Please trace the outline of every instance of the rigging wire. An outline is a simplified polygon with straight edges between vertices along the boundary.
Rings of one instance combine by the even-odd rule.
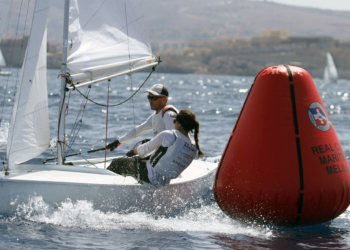
[[[108,107],[114,107],[119,106],[125,103],[135,96],[147,81],[152,74],[155,70],[156,66],[152,67],[152,70],[148,76],[142,84],[137,91],[136,91],[127,99],[120,103],[111,105],[108,105]],[[75,88],[79,93],[81,95],[86,99],[95,104],[100,106],[107,107],[107,105],[99,103],[96,102],[90,99],[82,93],[78,90],[80,89]],[[74,86],[71,81],[72,80],[69,80],[72,85],[74,88]]]
[[[84,94],[76,88],[75,88],[72,80],[69,73],[68,72],[66,76],[62,76],[66,78],[66,83],[71,84],[72,87],[73,85],[73,90],[77,90],[80,95],[81,95],[87,100],[97,105],[107,107],[106,126],[106,134],[105,147],[107,143],[108,129],[108,108],[111,107],[115,107],[121,105],[125,103],[129,100],[132,99],[133,103],[132,106],[134,117],[134,126],[136,129],[135,113],[134,104],[134,100],[133,98],[139,91],[147,81],[152,74],[155,70],[156,66],[152,66],[152,70],[140,87],[127,99],[120,103],[112,105],[109,105],[109,98],[110,78],[108,81],[108,92],[107,105],[95,102],[88,97],[88,95]],[[125,5],[126,26],[127,32],[128,45],[129,63],[129,67],[131,70],[131,64],[130,45],[128,33],[130,31],[128,30],[127,9],[127,1],[124,1]],[[131,89],[133,89],[132,87],[133,85],[132,76],[130,73],[131,79]],[[106,162],[106,155],[107,151],[105,149],[105,164]],[[60,118],[59,116],[59,124],[60,122],[61,116]],[[80,128],[80,126],[78,131],[79,133]],[[91,88],[91,84],[89,87]],[[69,148],[71,148],[68,144]],[[77,134],[76,132],[75,137]],[[81,122],[80,125],[81,127]]]
[[[71,95],[71,91],[70,89],[67,103],[65,110],[65,116],[69,115],[68,114],[69,108],[69,103]]]
[[[94,164],[104,163],[108,160],[103,160],[105,161],[101,161],[93,163],[88,162],[89,164],[85,166],[88,166],[93,165],[97,168],[99,168],[95,165]],[[117,158],[119,157],[114,157]],[[109,159],[108,161],[110,161]]]
[[[120,124],[115,133],[114,139],[112,141],[116,140],[118,135],[117,132],[119,131],[123,124],[126,120],[129,115],[130,111],[133,109],[133,105],[128,111],[124,119]]]
[[[30,0],[28,2],[28,3],[26,15],[25,24],[23,35],[23,37],[21,47],[20,58],[18,59],[21,59],[23,54],[22,55],[24,43],[24,39],[27,26],[27,20],[29,9]],[[29,42],[29,38],[28,36],[28,40]]]
[[[87,100],[85,99],[83,99],[78,113],[74,124],[73,125],[71,132],[68,138],[72,138],[69,141],[69,145],[72,147],[78,134],[82,125],[82,122],[83,118],[86,108]],[[91,84],[87,89],[85,95],[89,96],[91,89]],[[67,153],[67,150],[66,151]]]
[[[127,39],[128,48],[129,64],[129,69],[131,69],[131,62],[130,47],[129,32],[129,28],[127,10],[127,1],[125,1],[125,17],[126,21]],[[132,99],[133,117],[135,133],[135,138],[133,139],[136,139],[136,129],[135,112],[135,107],[134,98],[132,98]],[[137,175],[138,180],[139,184],[140,182],[139,165],[138,158],[136,158],[138,177]],[[132,75],[130,75],[130,79],[131,89],[133,89],[133,84]],[[151,74],[153,72],[152,70]],[[150,73],[149,77],[151,75]]]
[[[2,109],[0,121],[0,128],[1,126],[2,119],[4,106],[5,104],[5,100],[7,92],[9,80],[10,75],[7,76],[7,81],[5,89],[5,93],[2,104]],[[9,30],[9,26],[12,14],[13,1],[11,1],[10,11],[8,15],[8,21],[7,28],[6,30],[8,31]],[[10,69],[11,71],[12,61],[12,54],[11,56],[10,65]],[[7,31],[6,34],[5,40],[7,40],[8,34],[8,33]],[[14,44],[16,41],[15,39],[15,41]]]
[[[119,131],[126,119],[128,117],[131,110],[134,110],[134,104],[129,110],[124,120],[117,129],[115,133],[114,140],[116,139],[118,135],[117,132]],[[147,81],[153,72],[155,71],[156,67],[154,67],[153,66],[152,71],[149,76],[148,76],[144,82],[139,88],[140,90],[143,86]],[[142,13],[143,13],[142,17],[144,21],[144,25],[146,26],[145,18],[143,10],[143,5],[141,0],[141,5]],[[141,17],[135,20],[130,23],[131,24],[139,20]],[[128,31],[128,24],[121,28],[127,28],[127,33]],[[159,57],[158,61],[159,63],[161,62],[160,57]],[[130,52],[129,54],[129,64],[130,62]],[[128,100],[133,97],[132,95]],[[146,31],[147,33],[147,28]],[[158,74],[157,71],[156,73]],[[132,82],[131,84],[132,87]],[[135,114],[134,117],[135,119]],[[132,81],[132,77],[131,80]],[[129,43],[128,44],[129,46]]]
[[[130,48],[129,31],[128,19],[127,10],[127,1],[125,1],[125,13],[127,36],[128,51],[129,61],[129,69],[131,69],[131,61]],[[134,100],[132,97],[132,105],[134,121],[134,128],[136,128],[135,117],[135,107]],[[133,84],[132,75],[130,75],[130,79],[131,89],[133,89]],[[135,140],[136,138],[136,130],[135,132]],[[143,85],[139,88],[140,89]],[[152,70],[151,74],[153,72]]]
[[[153,67],[152,70],[148,76],[142,84],[137,91],[136,90],[129,98],[118,104],[114,105],[103,105],[101,106],[109,107],[118,106],[128,101],[129,100],[139,92],[139,91],[147,81],[152,74],[155,70],[155,67]],[[71,84],[71,79],[69,74],[68,72],[66,76],[61,75],[61,76],[66,78],[67,82]],[[78,91],[86,100],[90,100],[94,103],[96,103],[88,98],[89,92],[86,94],[85,95]],[[63,144],[67,145],[69,149],[70,149],[75,152],[77,151],[73,150],[71,146],[66,144],[64,141]],[[63,108],[65,102],[66,92],[64,94],[64,100],[62,104],[63,105],[62,108]],[[127,116],[129,116],[128,115],[133,107],[129,109]],[[121,128],[122,124],[121,124],[117,130],[117,131]],[[84,105],[84,109],[85,108],[87,101],[86,101]],[[61,114],[59,117],[59,122],[61,118]],[[74,135],[76,136],[79,131]],[[84,157],[81,158],[85,159]],[[135,119],[135,114],[134,117]],[[57,143],[59,142],[58,140]],[[92,162],[91,164],[93,165]],[[76,90],[78,90],[77,88]],[[89,162],[88,160],[87,162]]]
[[[108,110],[109,99],[110,85],[110,81],[112,80],[108,79],[107,97],[107,104],[106,119],[106,129],[105,144],[105,149],[107,145],[108,127],[108,114],[109,108]],[[106,169],[106,164],[107,150],[105,150],[105,160],[104,169]]]
[[[20,19],[21,14],[22,10],[23,0],[22,1],[20,7],[20,9],[17,21],[16,31],[15,38],[11,52],[10,63],[10,71],[12,67],[13,54],[15,45],[17,40],[18,30]],[[9,80],[10,75],[7,76],[7,81],[5,89],[5,93],[2,104],[1,120],[2,120],[3,112],[5,104],[5,100],[6,98]],[[25,24],[25,28],[23,33],[22,44],[21,49],[20,56],[22,55],[22,51],[23,47],[24,37],[26,29],[27,20],[29,5],[30,0],[28,2],[28,6],[26,15]],[[10,20],[11,20],[11,16],[13,5],[13,1],[11,1],[11,10],[9,16],[7,28],[7,32],[9,30]],[[8,32],[6,34],[6,38],[5,38],[7,41]],[[1,127],[1,122],[0,125]],[[18,78],[18,75],[17,76]]]
[[[61,143],[63,144],[70,148],[70,150],[71,150],[77,154],[77,156],[79,156],[89,163],[91,165],[96,166],[94,167],[98,168],[95,164],[91,162],[76,151],[67,144],[64,142]]]
[[[20,90],[23,83],[23,79],[24,75],[22,73],[22,79],[17,79],[17,84],[16,83],[17,91],[16,95],[20,96],[17,98],[20,98],[21,92],[17,92]],[[16,31],[15,40],[11,54],[11,62],[12,64],[13,53],[17,37],[17,33],[19,24],[20,16],[21,15],[19,14],[17,24]],[[10,152],[13,144],[13,135],[12,135],[10,147]],[[23,0],[22,0],[20,8],[20,12],[21,14],[22,10]],[[28,8],[27,10],[26,19],[25,24],[25,28],[26,26],[28,12]],[[6,172],[7,172],[10,165],[8,161]],[[34,19],[35,9],[33,12],[32,20]],[[14,124],[16,124],[17,115],[14,119],[15,119]],[[23,45],[22,47],[21,45],[21,50],[20,54],[22,54]],[[24,28],[23,39],[24,39],[25,30]],[[13,108],[12,111],[12,115],[14,111],[14,109]],[[18,85],[19,83],[20,85],[19,87]],[[29,6],[29,1],[28,4]],[[17,77],[19,76],[18,74]],[[25,63],[24,61],[23,63]],[[31,34],[31,31],[30,32]],[[28,41],[29,43],[29,40]]]
[[[64,152],[65,152],[64,148],[65,142],[65,134],[64,136],[64,140],[63,142],[59,141],[60,135],[60,130],[59,128],[63,112],[61,112],[64,108],[66,96],[66,91],[63,91],[63,100],[61,106],[59,110],[60,111],[59,114],[57,130],[58,131],[57,136],[57,145],[61,147],[61,151],[63,155],[59,156],[57,154],[57,157],[61,157],[64,156]],[[62,76],[63,77],[66,79],[66,81],[65,85],[67,85],[67,78],[68,77]],[[64,134],[64,131],[63,132]]]

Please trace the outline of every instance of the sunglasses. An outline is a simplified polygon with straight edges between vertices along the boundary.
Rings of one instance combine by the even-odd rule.
[[[149,96],[150,95],[147,96],[148,100],[155,101],[159,99],[157,98],[163,98],[163,97]]]

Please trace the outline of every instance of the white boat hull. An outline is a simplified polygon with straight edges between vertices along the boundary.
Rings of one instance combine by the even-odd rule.
[[[162,214],[170,212],[183,207],[201,197],[211,189],[217,164],[200,161],[196,161],[188,168],[183,172],[180,179],[172,180],[169,186],[158,187],[147,183],[139,184],[136,178],[129,176],[124,177],[113,173],[108,170],[100,169],[84,168],[72,166],[42,165],[23,165],[18,171],[7,176],[2,173],[0,201],[0,214],[10,214],[16,211],[17,205],[28,203],[30,199],[36,196],[41,196],[45,202],[53,206],[58,206],[69,199],[73,202],[84,200],[92,202],[94,209],[106,212],[145,212],[153,214]]]

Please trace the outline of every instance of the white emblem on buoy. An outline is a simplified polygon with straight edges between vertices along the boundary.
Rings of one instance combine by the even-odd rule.
[[[328,131],[330,127],[331,124],[329,119],[328,118],[324,109],[321,104],[317,102],[314,102],[309,106],[308,111],[308,115],[311,122],[316,128],[322,131]]]

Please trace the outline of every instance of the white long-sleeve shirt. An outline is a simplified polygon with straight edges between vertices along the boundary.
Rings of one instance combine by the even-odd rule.
[[[153,131],[154,135],[155,136],[161,132],[165,130],[170,130],[175,129],[175,126],[173,122],[174,118],[169,115],[174,114],[175,114],[175,112],[171,110],[165,112],[163,118],[162,116],[162,112],[164,108],[156,114],[156,112],[153,113],[145,122],[129,131],[129,132],[119,138],[119,142],[123,144],[132,141],[132,140],[149,132]]]
[[[138,155],[142,158],[146,157],[150,155],[161,146],[165,147],[169,147],[175,143],[176,138],[172,130],[167,130],[160,133],[154,138],[150,141],[137,147],[137,151]],[[146,164],[148,172],[148,177],[151,183],[155,185],[169,185],[171,179],[170,178],[166,178],[158,173],[153,167],[150,162],[150,160],[148,160]],[[188,140],[189,144],[194,143],[191,139],[187,137],[180,132],[179,131],[178,136],[183,137],[183,139]]]

